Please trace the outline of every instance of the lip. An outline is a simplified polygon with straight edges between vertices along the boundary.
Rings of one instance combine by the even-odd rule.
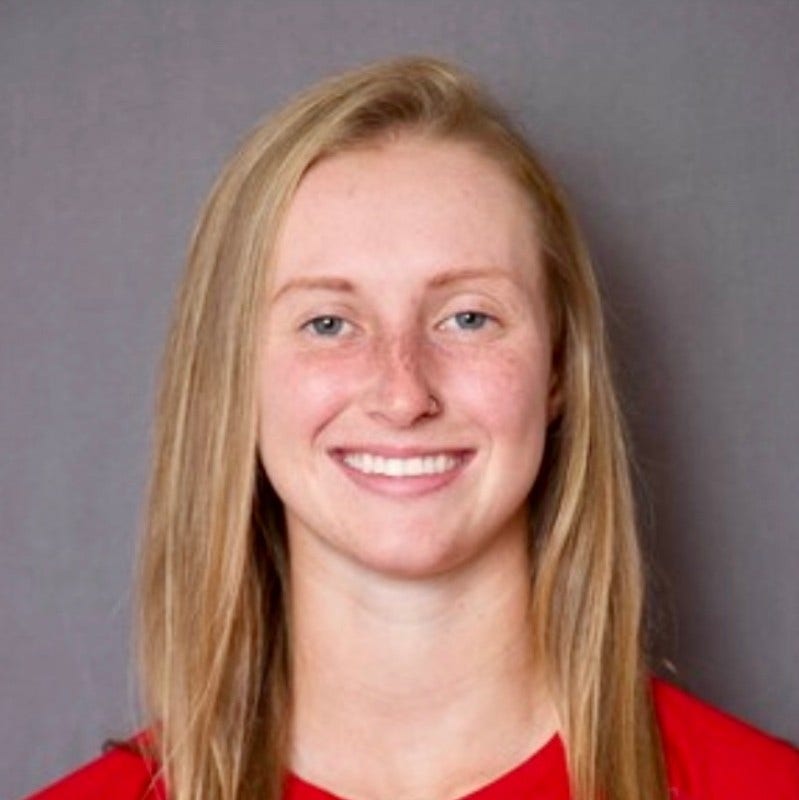
[[[441,454],[462,457],[472,454],[474,450],[467,448],[439,447],[441,448],[410,446],[393,446],[364,444],[332,448],[329,452],[336,458],[340,458],[347,454],[360,453],[367,453],[388,458],[404,458],[433,456]]]
[[[349,479],[358,486],[371,492],[392,497],[407,498],[421,496],[441,490],[456,480],[462,473],[474,455],[475,450],[460,448],[448,448],[376,446],[365,445],[334,448],[328,454]],[[367,453],[388,458],[406,458],[445,455],[457,457],[457,464],[444,472],[437,474],[410,476],[392,476],[364,473],[352,467],[344,461],[345,455],[354,453]]]

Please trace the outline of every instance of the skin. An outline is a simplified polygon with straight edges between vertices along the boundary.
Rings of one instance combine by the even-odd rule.
[[[338,154],[316,164],[301,181],[278,238],[260,340],[258,398],[260,455],[285,509],[291,559],[291,606],[295,703],[290,767],[300,776],[339,795],[391,800],[457,797],[493,779],[529,756],[554,734],[558,725],[538,668],[531,660],[533,634],[528,623],[529,573],[525,500],[539,470],[548,422],[557,414],[560,400],[552,368],[544,273],[530,200],[495,162],[468,144],[406,136],[387,144]],[[344,462],[344,455],[366,451],[388,457],[445,454],[452,459],[443,474],[414,477],[364,475]]]

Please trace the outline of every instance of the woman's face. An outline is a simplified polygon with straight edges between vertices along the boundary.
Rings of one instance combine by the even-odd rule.
[[[480,557],[501,541],[526,535],[526,500],[540,465],[548,420],[556,413],[544,274],[529,199],[496,163],[467,144],[405,136],[389,144],[337,154],[317,163],[300,182],[277,241],[260,343],[258,381],[258,446],[268,476],[285,506],[290,548],[321,553],[392,576],[419,577],[441,573]]]

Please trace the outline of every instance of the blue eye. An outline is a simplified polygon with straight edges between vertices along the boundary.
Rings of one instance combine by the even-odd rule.
[[[475,311],[465,311],[457,313],[453,317],[456,325],[463,330],[478,330],[484,327],[489,318],[487,314]]]
[[[342,332],[345,322],[341,317],[330,315],[324,315],[309,320],[303,327],[310,329],[315,335],[329,337],[333,337]]]

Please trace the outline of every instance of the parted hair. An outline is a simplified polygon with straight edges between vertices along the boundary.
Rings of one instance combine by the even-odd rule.
[[[314,163],[333,154],[407,135],[470,143],[495,160],[531,199],[545,266],[553,345],[553,365],[563,396],[560,416],[549,426],[543,464],[530,495],[531,618],[537,633],[535,655],[544,666],[557,709],[574,800],[666,800],[665,769],[653,709],[643,631],[645,584],[631,486],[627,438],[614,389],[598,289],[586,248],[562,192],[520,131],[473,78],[454,64],[431,57],[402,57],[370,64],[325,80],[298,95],[249,134],[225,166],[203,207],[191,241],[162,365],[153,436],[153,455],[139,562],[136,635],[145,719],[171,800],[278,800],[285,775],[292,706],[288,555],[282,505],[268,481],[257,452],[256,376],[257,332],[263,317],[266,281],[281,220],[301,178]]]

